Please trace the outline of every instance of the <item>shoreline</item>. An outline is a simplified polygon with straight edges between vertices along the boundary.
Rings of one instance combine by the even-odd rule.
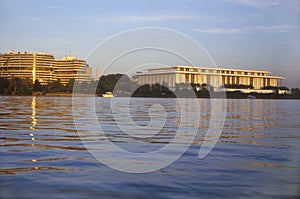
[[[32,93],[32,95],[0,95],[1,96],[30,96],[51,97],[102,97],[102,94],[92,94],[74,93],[76,94],[70,93]],[[130,96],[128,95],[117,95],[114,97],[127,97],[146,98],[195,98],[194,96],[190,96],[186,95],[175,96],[173,93],[169,94],[163,93],[150,93],[146,94],[135,94]],[[255,96],[255,99],[250,99],[252,100],[259,99],[280,100],[300,100],[300,96],[284,94],[283,95],[269,94],[259,94],[255,93],[250,95]],[[224,95],[226,95],[225,99],[249,99],[248,94],[240,93],[232,93],[228,92]],[[209,95],[200,95],[196,93],[195,94],[196,98],[213,99],[224,99],[222,94],[221,96],[220,93],[215,92],[212,97]]]

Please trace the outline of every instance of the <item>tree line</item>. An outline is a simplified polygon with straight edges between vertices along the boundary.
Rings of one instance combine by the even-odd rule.
[[[33,84],[32,79],[26,78],[21,78],[17,77],[9,78],[0,77],[0,95],[31,95],[35,92],[39,92],[44,94],[49,93],[70,93],[75,92],[89,94],[103,94],[107,92],[112,92],[113,90],[117,90],[121,92],[126,93],[130,92],[137,87],[137,84],[133,83],[127,75],[121,74],[111,74],[107,75],[103,75],[99,80],[93,80],[89,82],[79,82],[74,79],[70,79],[67,85],[63,85],[59,79],[48,83],[47,85],[42,85],[37,78]]]
[[[0,95],[30,95],[34,92],[50,93],[61,92],[72,92],[72,89],[69,89],[72,87],[70,83],[66,86],[63,86],[60,81],[60,80],[53,81],[49,83],[47,84],[49,85],[43,85],[37,80],[35,80],[34,84],[32,84],[32,80],[27,78],[26,79],[17,77],[14,77],[10,79],[6,78],[0,77]]]
[[[98,80],[93,80],[89,82],[79,82],[74,79],[70,79],[67,85],[62,84],[59,79],[48,83],[47,85],[43,85],[37,80],[32,84],[32,79],[27,79],[15,77],[8,79],[9,78],[0,77],[0,95],[32,95],[35,91],[43,94],[52,93],[70,93],[97,94],[101,95],[107,92],[113,92],[114,95],[123,96],[150,97],[187,97],[194,93],[198,97],[210,97],[210,94],[215,91],[212,86],[207,84],[192,84],[182,83],[176,84],[174,89],[170,90],[166,82],[151,84],[139,85],[131,80],[126,74],[109,74],[108,75],[104,75]],[[299,88],[291,88],[291,97],[300,98],[300,92]],[[251,87],[247,85],[224,85],[225,88],[241,88],[245,89]],[[263,89],[277,89],[289,90],[287,87],[267,87]],[[233,94],[238,95],[238,91]]]

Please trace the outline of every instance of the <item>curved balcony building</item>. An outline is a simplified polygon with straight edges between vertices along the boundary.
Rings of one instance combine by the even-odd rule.
[[[56,78],[61,80],[60,81],[63,85],[67,85],[70,79],[76,79],[79,81],[91,81],[92,71],[91,69],[85,60],[81,60],[75,57],[64,57],[60,60],[56,60],[54,67],[54,73]]]
[[[85,60],[81,60],[74,57],[64,57],[60,60],[56,60],[53,55],[41,52],[37,53],[33,52],[11,52],[1,53],[0,56],[0,77],[2,77],[10,79],[14,77],[17,77],[25,79],[30,79],[34,83],[36,79],[43,85],[47,85],[49,82],[60,79],[60,80],[63,85],[67,85],[70,79],[76,79],[80,81],[90,81],[92,76],[92,70],[88,65]]]
[[[47,84],[48,82],[53,80],[53,61],[55,60],[53,55],[48,54],[41,52],[37,53],[27,52],[13,52],[11,51],[0,55],[0,77],[13,78],[13,77],[26,78],[31,79],[33,84],[37,78],[42,84]]]

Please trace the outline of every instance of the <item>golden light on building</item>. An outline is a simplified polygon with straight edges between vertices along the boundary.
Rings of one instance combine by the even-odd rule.
[[[74,79],[76,78],[80,81],[90,81],[92,78],[92,69],[88,65],[85,60],[81,60],[74,57],[65,57],[60,60],[56,60],[53,55],[42,52],[37,53],[33,52],[14,52],[10,51],[5,53],[0,53],[0,77],[11,79],[15,77],[32,80],[32,83],[34,83],[36,79],[43,85],[47,85],[49,82],[60,79],[63,85],[67,85],[70,79]]]
[[[154,84],[158,83],[161,84],[166,83],[170,88],[175,90],[176,84],[205,84],[210,85],[215,88],[219,88],[225,85],[248,85],[254,89],[260,89],[264,87],[278,87],[278,81],[284,79],[283,77],[269,75],[270,73],[266,71],[250,70],[235,69],[215,68],[197,67],[187,66],[175,66],[173,67],[161,68],[149,69],[144,72],[139,72],[134,75],[133,79],[140,84]]]
[[[36,54],[33,54],[33,62],[32,77],[32,82],[34,83],[36,79]]]
[[[54,73],[56,78],[61,80],[60,81],[63,85],[67,85],[70,79],[75,79],[75,78],[79,81],[89,81],[91,80],[92,72],[91,68],[89,66],[86,61],[78,59],[78,58],[68,56],[70,57],[64,57],[60,60],[56,60],[54,63]]]

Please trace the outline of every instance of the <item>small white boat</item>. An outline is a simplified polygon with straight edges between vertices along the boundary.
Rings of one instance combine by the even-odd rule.
[[[115,96],[111,93],[113,92],[106,92],[106,93],[101,95],[105,98],[111,98]]]
[[[248,99],[256,99],[256,96],[252,95],[248,95]]]

